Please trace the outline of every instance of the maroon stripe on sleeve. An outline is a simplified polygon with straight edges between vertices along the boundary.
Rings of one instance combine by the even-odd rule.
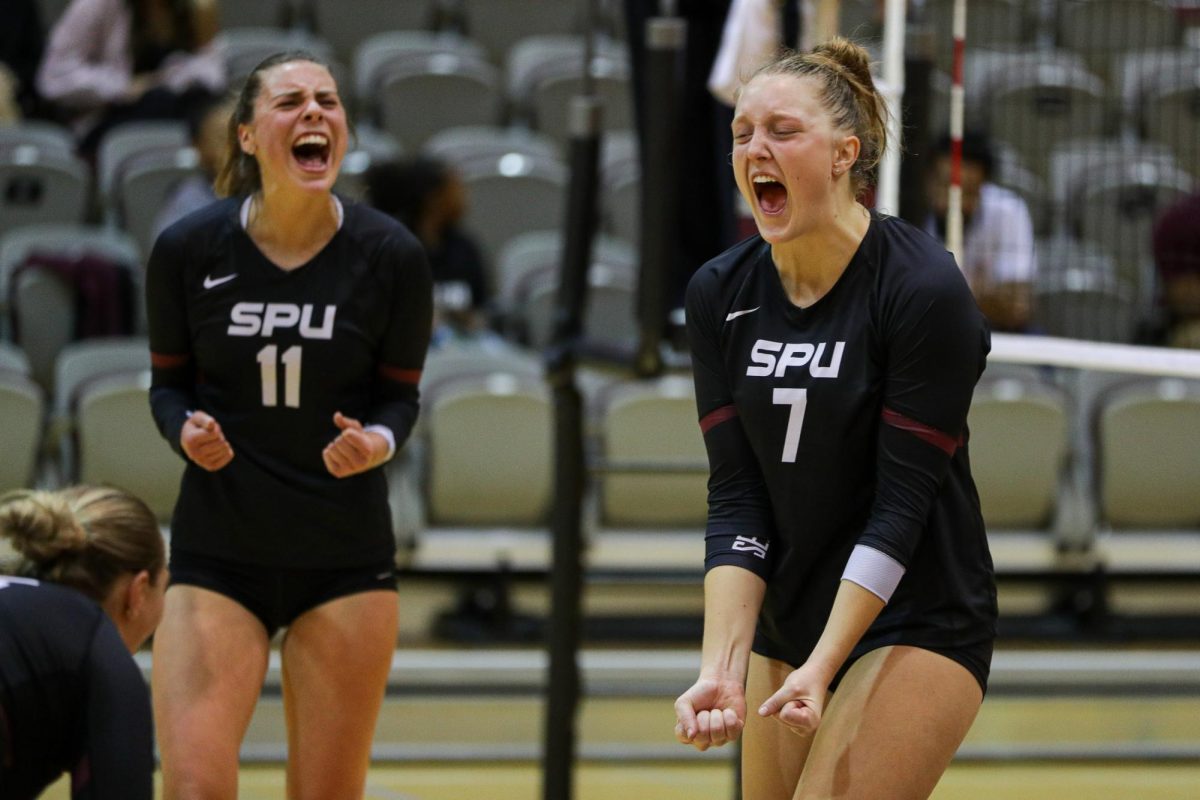
[[[926,442],[940,449],[948,455],[952,456],[958,447],[964,443],[961,435],[956,438],[946,433],[916,421],[888,408],[884,408],[881,415],[884,423],[901,430],[911,433]]]
[[[712,428],[730,419],[739,416],[735,405],[730,404],[725,406],[717,408],[700,419],[699,423],[703,434],[707,434]]]
[[[151,365],[156,368],[164,369],[177,368],[187,363],[190,358],[190,354],[164,354],[151,352]]]
[[[388,379],[396,382],[405,383],[416,385],[420,381],[422,370],[416,369],[405,369],[383,365],[379,365],[379,374]]]

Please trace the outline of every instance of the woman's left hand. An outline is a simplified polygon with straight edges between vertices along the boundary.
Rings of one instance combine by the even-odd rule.
[[[334,477],[343,478],[369,470],[385,462],[388,458],[389,444],[384,436],[377,433],[364,431],[360,421],[345,416],[340,412],[335,412],[333,421],[342,432],[323,451],[322,456],[327,469]]]
[[[831,677],[810,663],[806,663],[789,674],[781,688],[763,703],[758,712],[762,717],[775,716],[796,734],[807,737],[814,736],[819,725],[825,704]]]

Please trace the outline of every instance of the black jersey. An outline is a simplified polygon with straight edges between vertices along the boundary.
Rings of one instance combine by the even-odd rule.
[[[690,282],[686,307],[699,413],[711,464],[706,566],[735,563],[768,581],[754,651],[798,666],[806,660],[825,625],[848,557],[857,543],[888,554],[907,569],[898,587],[854,653],[897,642],[948,650],[992,641],[996,611],[993,569],[968,461],[966,419],[972,393],[990,347],[986,324],[952,258],[927,235],[898,219],[873,216],[863,241],[839,280],[821,300],[802,310],[789,301],[772,260],[770,246],[755,235],[703,266]]]
[[[278,268],[261,253],[240,224],[238,199],[225,199],[167,228],[155,244],[147,270],[147,299],[153,370],[151,405],[160,431],[178,452],[181,428],[190,411],[202,409],[217,420],[235,453],[232,462],[212,474],[189,462],[172,522],[172,547],[188,552],[285,567],[349,567],[375,563],[394,554],[385,472],[379,468],[341,479],[329,475],[321,451],[340,434],[332,419],[336,410],[367,424],[388,426],[399,448],[411,431],[419,409],[417,387],[431,331],[432,283],[420,243],[398,221],[367,207],[347,202],[341,229],[311,261],[291,271]]]
[[[150,800],[153,790],[153,731],[148,690],[139,670],[109,618],[97,604],[75,590],[0,575],[0,797],[10,800],[33,798],[68,770],[72,775],[72,797],[76,800]]]

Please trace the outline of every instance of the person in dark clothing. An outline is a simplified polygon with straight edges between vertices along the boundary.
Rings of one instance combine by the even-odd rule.
[[[482,255],[476,242],[459,227],[467,205],[466,189],[457,172],[441,161],[425,156],[418,156],[406,160],[383,163],[373,167],[367,175],[367,199],[377,209],[401,221],[415,234],[425,248],[434,281],[435,315],[434,340],[471,337],[485,332],[487,327],[487,306],[492,296]]]
[[[13,0],[5,4],[4,15],[4,24],[0,29],[0,96],[2,92],[6,69],[10,75],[13,102],[22,117],[37,116],[40,111],[40,100],[36,86],[36,76],[45,45],[45,37],[36,0]]]
[[[0,797],[21,800],[33,799],[65,772],[71,773],[72,800],[149,800],[153,795],[153,730],[148,690],[132,656],[160,622],[167,581],[164,544],[156,518],[142,501],[118,489],[78,486],[52,492],[21,490],[0,497],[0,534],[19,555],[11,574],[0,575]]]
[[[742,87],[733,123],[733,173],[760,232],[704,265],[690,282],[686,306],[699,416],[711,468],[706,539],[705,626],[700,679],[676,701],[677,739],[702,749],[743,737],[743,795],[761,800],[838,796],[915,798],[929,795],[978,712],[988,677],[997,614],[993,570],[967,453],[966,413],[989,349],[989,329],[953,259],[933,238],[901,220],[871,213],[857,199],[886,145],[885,106],[871,79],[866,51],[844,39],[835,39],[807,54],[792,54],[764,67]]]
[[[308,797],[356,797],[364,791],[371,743],[395,648],[398,622],[392,523],[384,465],[410,435],[418,413],[418,385],[431,330],[431,278],[420,243],[401,223],[369,207],[341,201],[332,191],[350,137],[347,118],[329,69],[306,53],[282,53],[265,59],[249,76],[230,119],[228,153],[217,188],[227,198],[181,219],[161,233],[149,258],[146,285],[152,372],[150,407],[163,437],[188,461],[172,523],[171,571],[164,621],[155,642],[153,686],[166,798],[235,797],[239,749],[267,671],[271,638],[282,628],[283,693],[289,733],[288,795]]]

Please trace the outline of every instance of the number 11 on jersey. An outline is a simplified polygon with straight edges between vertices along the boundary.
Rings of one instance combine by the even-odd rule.
[[[264,406],[273,407],[278,405],[278,391],[277,362],[281,361],[284,368],[284,404],[291,408],[300,408],[300,382],[302,347],[295,344],[284,351],[281,360],[278,356],[278,347],[273,344],[264,347],[257,353],[257,361],[260,367],[262,386],[262,402]]]
[[[791,405],[785,436],[782,461],[786,463],[794,463],[797,457],[798,447],[807,405],[807,388],[774,388],[773,393],[773,403],[777,405]]]

